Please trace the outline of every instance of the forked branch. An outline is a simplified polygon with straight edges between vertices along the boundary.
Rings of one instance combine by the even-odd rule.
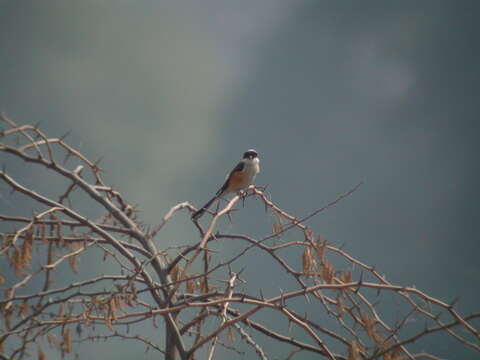
[[[480,353],[478,322],[480,313],[463,315],[453,306],[417,288],[388,283],[377,269],[364,263],[345,251],[328,243],[306,224],[307,220],[325,211],[355,192],[361,184],[302,218],[288,214],[263,189],[251,186],[246,193],[235,196],[216,212],[190,224],[197,236],[192,239],[177,238],[175,247],[165,246],[165,229],[174,217],[189,218],[196,208],[187,202],[179,203],[166,212],[157,225],[147,227],[139,221],[137,209],[126,200],[122,193],[104,182],[99,166],[60,137],[50,138],[36,126],[19,125],[2,115],[6,127],[1,134],[0,152],[12,161],[29,163],[30,175],[35,173],[35,167],[42,167],[60,187],[52,189],[42,181],[25,181],[15,165],[0,171],[1,199],[30,200],[31,216],[26,216],[14,206],[0,217],[2,224],[0,255],[3,259],[0,276],[3,289],[0,307],[3,319],[0,336],[0,357],[6,359],[22,359],[37,350],[40,359],[47,342],[63,354],[78,351],[84,343],[102,340],[114,343],[119,339],[138,342],[168,360],[210,359],[251,355],[260,359],[280,358],[293,359],[300,353],[308,352],[329,360],[398,359],[439,358],[434,347],[427,352],[415,353],[411,344],[427,340],[431,335],[441,333],[455,340],[459,348],[469,348],[473,354]],[[248,229],[238,234],[226,233],[221,223],[224,217],[238,222],[235,211],[241,200],[251,206],[254,198],[265,206],[265,217],[257,220],[272,229],[261,237]],[[257,274],[270,270],[276,281],[260,283]],[[235,251],[227,253],[225,243],[235,239]],[[401,314],[395,322],[390,315],[392,311]],[[253,256],[266,264],[251,264]],[[287,347],[271,348],[272,341]],[[96,271],[84,271],[89,265]]]

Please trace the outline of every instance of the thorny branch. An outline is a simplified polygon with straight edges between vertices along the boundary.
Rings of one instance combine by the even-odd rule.
[[[321,213],[356,191],[361,184],[302,218],[290,215],[273,202],[265,192],[253,186],[245,193],[233,197],[203,224],[194,220],[191,225],[198,234],[197,239],[187,239],[174,247],[165,246],[164,229],[174,216],[188,216],[197,209],[187,202],[174,205],[156,225],[149,228],[139,221],[136,208],[128,203],[120,192],[104,183],[99,165],[65,142],[64,137],[50,139],[37,126],[19,125],[2,115],[0,119],[6,127],[1,133],[0,152],[17,161],[43,168],[53,177],[62,179],[65,187],[46,190],[40,180],[32,187],[4,168],[0,172],[1,197],[6,198],[7,187],[13,191],[10,197],[29,199],[35,212],[30,216],[14,213],[0,214],[1,232],[0,256],[4,259],[0,274],[3,291],[0,308],[3,319],[0,336],[0,357],[6,359],[23,359],[34,351],[44,358],[42,347],[46,341],[62,354],[78,351],[84,342],[111,341],[118,338],[136,342],[168,359],[222,358],[222,350],[241,357],[248,350],[261,360],[281,356],[289,360],[300,352],[309,352],[331,360],[441,358],[430,352],[415,353],[412,346],[433,334],[443,333],[473,352],[480,352],[478,323],[480,313],[463,315],[453,306],[418,289],[389,283],[374,267],[365,264],[345,251],[326,242],[304,223],[309,219]],[[266,213],[273,214],[275,221],[266,235],[219,233],[223,217],[235,218],[232,214],[241,199],[255,199],[264,205]],[[283,290],[268,284],[258,284],[254,271],[243,266],[253,253],[276,267],[275,278],[285,285]],[[379,303],[393,299],[395,310],[404,314],[395,322]],[[94,217],[90,208],[74,207],[79,195],[102,212]],[[234,239],[240,245],[235,253],[225,253],[220,243]],[[98,270],[94,276],[82,269],[86,263]],[[162,331],[150,331],[160,326],[156,318],[164,318]],[[279,344],[278,350],[264,344],[272,340]],[[263,222],[269,225],[271,217],[267,216]]]

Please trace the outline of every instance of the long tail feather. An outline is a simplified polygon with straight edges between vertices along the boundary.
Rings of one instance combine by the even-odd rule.
[[[206,210],[211,206],[214,201],[218,199],[219,196],[215,196],[202,207],[198,210],[192,214],[192,219],[196,220],[201,217]]]

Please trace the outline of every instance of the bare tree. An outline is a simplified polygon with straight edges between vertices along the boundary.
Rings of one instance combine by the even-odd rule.
[[[19,125],[2,115],[4,125],[0,152],[16,162],[26,162],[30,175],[17,180],[5,167],[0,173],[3,200],[9,190],[30,201],[35,212],[27,216],[0,213],[3,229],[0,253],[4,260],[0,280],[4,289],[0,305],[3,319],[0,337],[0,357],[4,359],[22,359],[36,352],[39,359],[46,359],[43,347],[48,343],[64,355],[78,350],[82,343],[100,340],[113,341],[117,338],[143,343],[150,351],[157,351],[159,358],[178,359],[219,358],[219,346],[239,357],[247,350],[260,359],[278,358],[293,359],[300,353],[310,353],[322,358],[343,360],[372,359],[439,359],[432,348],[429,352],[416,352],[413,345],[436,333],[443,333],[453,338],[459,347],[470,347],[473,353],[480,352],[479,333],[472,320],[480,318],[480,313],[461,315],[454,306],[412,287],[398,286],[389,282],[373,267],[365,264],[342,249],[331,245],[305,225],[305,221],[333,205],[356,190],[358,185],[326,206],[301,219],[288,214],[269,199],[264,190],[251,186],[246,193],[239,194],[205,217],[206,225],[193,221],[198,237],[172,248],[161,248],[164,226],[174,216],[190,216],[196,209],[187,202],[173,206],[156,226],[148,227],[139,222],[137,209],[126,201],[123,195],[103,181],[99,165],[66,143],[64,138],[49,138],[37,126]],[[246,231],[241,234],[221,233],[217,224],[222,217],[231,217],[235,207],[253,197],[264,204],[266,217],[258,220],[267,223],[274,217],[271,234],[263,238],[255,238]],[[238,265],[254,253],[275,264],[278,270],[274,275],[286,285],[275,294],[264,295],[267,283],[255,290]],[[103,257],[104,267],[113,273],[89,275],[78,267],[79,257]],[[48,190],[49,195],[40,195],[33,180],[39,168],[59,179]],[[244,246],[231,257],[226,257],[215,245],[225,239],[234,239]],[[132,329],[151,324],[160,330],[133,334]],[[69,281],[64,285],[58,275],[69,269],[73,276],[62,276]],[[277,343],[284,351],[280,354],[271,343]],[[268,313],[272,321],[257,314]]]

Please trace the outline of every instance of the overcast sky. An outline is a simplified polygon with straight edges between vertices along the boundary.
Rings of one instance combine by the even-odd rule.
[[[355,194],[308,224],[320,234],[366,263],[376,266],[389,280],[402,285],[413,285],[448,302],[459,295],[461,311],[476,312],[480,303],[479,272],[480,96],[479,1],[290,1],[282,0],[124,1],[1,1],[0,13],[0,110],[19,123],[42,123],[42,129],[56,137],[71,129],[70,142],[95,159],[103,156],[104,177],[143,209],[142,219],[153,224],[174,204],[187,200],[198,206],[212,195],[245,149],[256,148],[260,154],[262,171],[256,183],[268,186],[274,201],[289,212],[300,217],[330,201],[362,180],[364,184]],[[186,220],[166,231],[170,242],[195,240]],[[1,212],[15,210],[2,188]],[[453,356],[447,342],[436,345],[443,357]],[[472,352],[456,353],[454,359],[472,359]],[[266,281],[274,275],[267,269],[261,269]],[[252,231],[260,233],[260,225]]]

